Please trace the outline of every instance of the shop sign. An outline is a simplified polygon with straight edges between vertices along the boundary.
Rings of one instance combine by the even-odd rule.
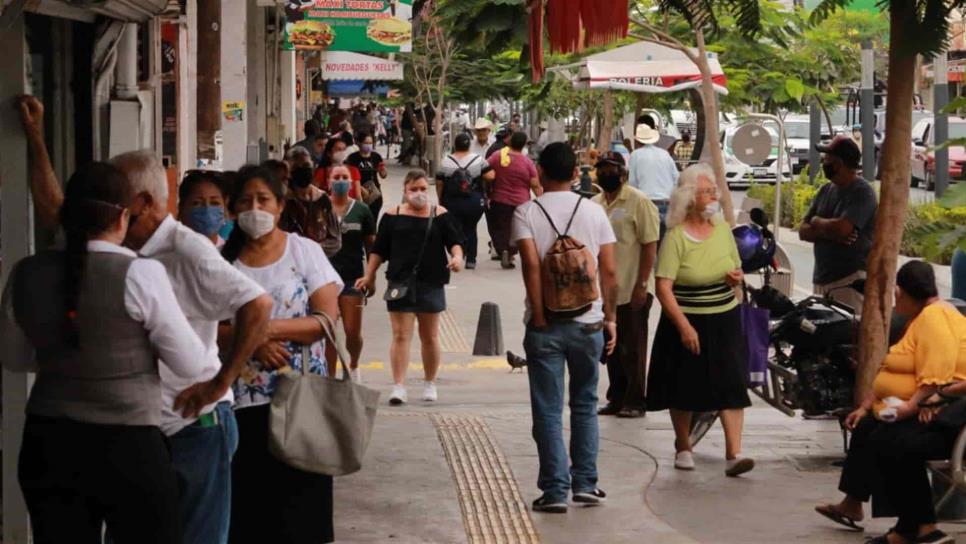
[[[370,52],[410,52],[412,48],[412,0],[288,0],[285,10],[284,48],[290,50],[316,50]]]

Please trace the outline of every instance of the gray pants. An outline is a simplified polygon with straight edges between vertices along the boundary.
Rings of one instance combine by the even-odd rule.
[[[814,284],[813,287],[814,294],[823,295],[831,293],[831,298],[837,302],[852,307],[857,315],[862,313],[864,300],[863,294],[856,290],[849,287],[849,285],[857,280],[866,278],[866,272],[860,270],[841,279],[827,284]]]

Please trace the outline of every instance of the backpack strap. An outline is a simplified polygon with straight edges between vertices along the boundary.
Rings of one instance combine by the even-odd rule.
[[[553,229],[558,238],[562,235],[559,232],[549,214],[536,198],[533,202],[535,203],[537,207],[541,210]]]
[[[581,203],[584,199],[583,197],[579,197],[574,209],[565,229],[564,236],[567,236],[571,227],[573,221],[575,217],[579,207]]]

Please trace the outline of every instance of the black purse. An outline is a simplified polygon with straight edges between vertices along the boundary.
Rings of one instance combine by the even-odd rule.
[[[383,299],[388,302],[396,302],[408,304],[415,304],[415,293],[414,286],[420,267],[423,256],[431,234],[434,220],[436,213],[436,206],[433,206],[430,215],[425,235],[417,256],[416,264],[411,274],[407,279],[400,281],[389,281]]]

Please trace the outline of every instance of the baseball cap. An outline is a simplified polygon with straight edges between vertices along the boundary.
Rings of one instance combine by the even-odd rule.
[[[861,161],[861,152],[856,143],[851,137],[844,135],[837,135],[828,145],[816,144],[815,148],[820,152],[840,158],[849,168],[858,168]]]
[[[613,151],[608,151],[601,154],[594,166],[598,168],[605,165],[614,165],[622,167],[627,166],[624,157],[619,152]]]
[[[495,135],[496,139],[500,139],[504,138],[512,133],[512,131],[509,126],[503,125],[497,131]]]

